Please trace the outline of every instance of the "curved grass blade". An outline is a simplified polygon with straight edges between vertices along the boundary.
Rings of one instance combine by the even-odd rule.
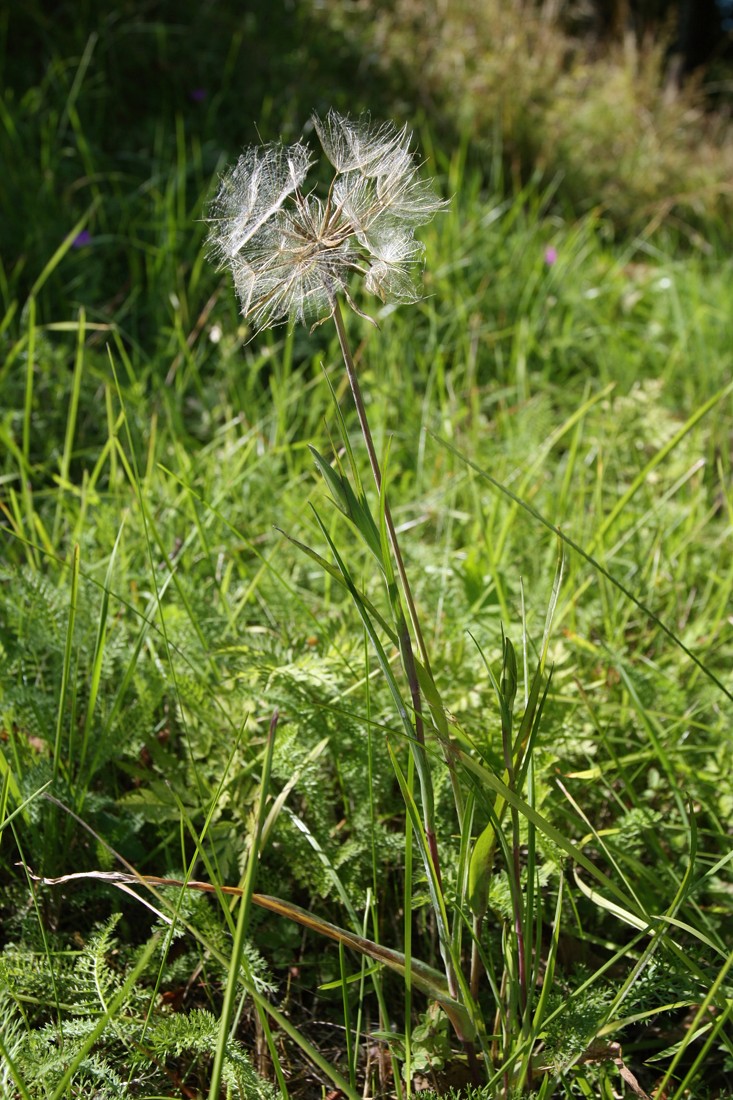
[[[459,748],[455,747],[454,752],[456,758],[461,764],[477,781],[478,789],[483,785],[502,797],[511,806],[516,809],[544,835],[555,844],[582,868],[588,872],[621,903],[624,912],[628,913],[629,923],[642,919],[642,914],[636,911],[635,903],[602,871],[570,840],[533,807],[512,790],[499,778]],[[644,928],[649,928],[649,921],[645,920]]]
[[[404,977],[407,964],[404,954],[327,921],[293,903],[268,895],[252,893],[251,900],[253,904],[284,917],[372,959]],[[243,887],[219,886],[195,880],[182,880],[122,872],[73,872],[54,878],[30,876],[44,885],[60,885],[71,881],[92,879],[109,883],[129,893],[132,886],[171,887],[203,891],[209,893],[222,893],[242,898]],[[470,1016],[464,1006],[451,997],[445,975],[420,960],[412,958],[409,963],[413,982],[427,996],[440,1002],[451,1019],[455,1019],[461,1028],[470,1033],[473,1026]]]

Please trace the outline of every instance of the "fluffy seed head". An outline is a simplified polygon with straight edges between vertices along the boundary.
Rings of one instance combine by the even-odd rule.
[[[420,181],[410,149],[411,137],[406,128],[398,131],[392,124],[374,125],[365,116],[356,121],[330,110],[325,119],[312,118],[323,152],[335,171],[325,199],[302,189],[313,161],[309,147],[300,142],[288,147],[278,144],[248,149],[222,179],[209,213],[209,252],[216,261],[231,268],[244,315],[257,329],[284,321],[322,319],[330,315],[340,293],[356,309],[347,288],[354,273],[362,274],[366,290],[385,301],[410,302],[419,298],[412,274],[424,248],[414,237],[415,227],[428,221],[445,205],[426,182]]]

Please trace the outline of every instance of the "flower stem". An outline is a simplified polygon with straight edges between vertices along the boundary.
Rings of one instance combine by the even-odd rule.
[[[368,421],[363,398],[344,325],[339,302],[334,300],[333,317],[354,401],[377,490],[382,493],[382,476]],[[388,503],[384,501],[385,520],[391,548],[393,553],[421,660],[426,670],[430,675],[430,663],[422,632]]]
[[[434,805],[432,783],[426,754],[422,699],[412,640],[399,599],[395,608],[397,619],[396,624],[400,650],[410,690],[415,722],[415,741],[414,752],[422,796],[424,825],[430,860],[433,866],[439,890],[442,895],[442,880],[434,817]],[[363,398],[338,302],[333,302],[333,315],[346,370],[377,490],[382,495],[382,475],[367,416]],[[386,496],[382,501],[389,541],[396,564],[423,666],[431,677],[429,659]],[[453,995],[457,995],[458,989],[450,955],[449,945],[441,943],[450,988]]]
[[[368,420],[355,366],[348,341],[338,300],[334,298],[332,315],[335,324],[347,374],[377,490],[382,493],[382,475]],[[433,682],[433,677],[429,657],[388,503],[385,497],[384,504],[385,519],[390,545],[393,553],[421,662],[429,680]],[[420,692],[412,647],[408,632],[400,630],[400,646],[403,654],[416,716],[416,737],[420,745],[424,744],[423,722],[420,706]],[[445,740],[443,746],[444,757],[449,771],[459,824],[463,821],[463,795]],[[440,880],[440,872],[434,831],[426,819],[426,830],[433,854],[437,873]],[[432,707],[435,716],[436,696],[434,692]],[[441,703],[437,699],[437,704],[445,718]]]

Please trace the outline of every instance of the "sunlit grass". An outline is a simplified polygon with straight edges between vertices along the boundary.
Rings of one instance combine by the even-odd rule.
[[[159,916],[100,881],[34,889],[25,871],[49,877],[96,870],[170,876],[276,896],[373,943],[440,967],[426,880],[385,743],[389,742],[409,794],[407,745],[385,679],[400,676],[396,651],[386,642],[381,668],[329,553],[333,543],[372,621],[389,623],[389,609],[365,547],[331,504],[308,445],[348,468],[330,387],[334,390],[364,486],[370,484],[334,336],[279,329],[251,340],[227,285],[202,263],[200,218],[216,164],[183,125],[164,131],[130,190],[95,151],[93,124],[73,110],[85,87],[59,62],[48,78],[64,86],[64,134],[75,132],[95,194],[49,235],[28,222],[27,259],[3,256],[0,383],[0,801],[3,955],[0,961],[1,1087],[9,1096],[168,1095],[208,1090],[214,1057],[241,1095],[254,1095],[256,1070],[293,1098],[341,1089],[347,1096],[409,1094],[407,1063],[434,1084],[457,1085],[461,1051],[417,984],[254,906],[232,951],[238,916],[232,897],[161,888],[147,897]],[[730,1095],[730,815],[731,523],[730,256],[688,248],[681,254],[671,233],[613,242],[601,216],[562,217],[539,179],[510,194],[501,178],[475,175],[459,154],[436,151],[433,165],[451,209],[425,230],[427,297],[414,307],[378,311],[378,332],[354,316],[346,322],[438,691],[472,761],[473,828],[461,845],[445,764],[433,741],[430,759],[443,871],[456,940],[468,961],[472,937],[462,875],[497,803],[506,761],[497,691],[507,635],[519,656],[519,700],[528,692],[556,576],[559,532],[566,539],[564,571],[548,645],[549,690],[531,748],[531,773],[508,800],[478,953],[489,977],[479,996],[494,1065],[483,1094],[499,1098],[524,1085],[539,1096],[614,1095],[624,1068],[650,1096]],[[524,1013],[515,971],[518,905],[536,979]],[[237,1040],[227,1064],[218,1030],[227,975]],[[39,112],[42,159],[55,156],[53,120]],[[276,707],[281,714],[270,762],[268,731]],[[520,877],[505,873],[519,852]]]

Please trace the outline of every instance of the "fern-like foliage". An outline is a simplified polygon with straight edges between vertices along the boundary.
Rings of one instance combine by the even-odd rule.
[[[14,1096],[20,1088],[33,1100],[45,1100],[59,1085],[73,1065],[69,1095],[94,1096],[96,1100],[110,1100],[181,1096],[181,1088],[205,1090],[218,1039],[218,1022],[212,1013],[196,1006],[187,1012],[174,1012],[153,992],[156,968],[155,956],[138,980],[129,980],[136,954],[121,946],[115,934],[119,919],[117,915],[95,930],[81,950],[60,949],[60,942],[47,953],[10,945],[0,957],[0,1026],[7,1058],[0,1065],[0,1096]],[[240,1100],[277,1100],[278,1092],[258,1076],[241,1041],[231,1040],[227,1049],[224,1074],[230,1097]],[[189,956],[189,977],[193,962]]]
[[[203,1009],[195,1009],[189,1013],[172,1015],[159,1020],[145,1038],[152,1050],[160,1059],[183,1058],[200,1058],[205,1066],[213,1057],[218,1037],[218,1023],[212,1013]],[[224,1080],[232,1091],[231,1095],[246,1100],[274,1100],[279,1095],[273,1087],[262,1080],[254,1070],[241,1044],[232,1040],[228,1043],[224,1071]]]

